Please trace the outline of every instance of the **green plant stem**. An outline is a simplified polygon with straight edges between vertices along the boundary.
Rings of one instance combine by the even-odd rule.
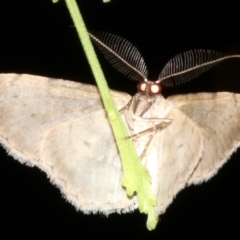
[[[157,217],[154,210],[154,206],[156,205],[156,201],[151,191],[150,186],[151,177],[146,171],[139,160],[133,143],[124,124],[122,120],[119,112],[113,100],[96,55],[83,20],[75,0],[65,0],[78,34],[94,76],[97,83],[100,94],[115,137],[119,152],[122,160],[123,172],[123,185],[126,189],[128,195],[131,196],[135,193],[137,193],[139,210],[149,215],[147,225],[149,230],[155,228],[157,221]]]

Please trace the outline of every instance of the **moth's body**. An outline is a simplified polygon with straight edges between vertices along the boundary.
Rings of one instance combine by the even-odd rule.
[[[147,168],[152,178],[152,183],[151,181],[152,188],[156,191],[157,187],[158,167],[159,163],[158,159],[158,151],[155,151],[153,145],[157,138],[159,138],[159,132],[169,125],[173,121],[169,117],[174,104],[166,100],[161,94],[150,96],[141,93],[137,93],[129,102],[124,109],[122,115],[125,122],[128,127],[130,136],[134,142],[136,147],[139,158],[142,162]]]

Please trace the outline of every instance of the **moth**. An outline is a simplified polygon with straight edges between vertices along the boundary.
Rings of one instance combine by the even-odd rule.
[[[147,69],[143,59],[137,48],[126,40],[114,35],[105,33],[97,36],[90,34],[92,39],[114,67],[131,78],[138,81],[138,93],[132,97],[124,92],[110,91],[133,140],[140,160],[152,177],[151,187],[158,201],[156,208],[158,214],[164,213],[176,194],[187,185],[200,183],[213,177],[240,144],[240,95],[226,92],[179,95],[172,96],[165,99],[161,94],[162,85],[171,86],[189,81],[218,63],[231,58],[239,58],[240,54],[227,56],[210,50],[191,50],[175,56],[165,66],[156,81],[148,81],[147,76]],[[86,213],[93,213],[100,212],[107,214],[114,212],[128,212],[137,208],[137,202],[135,197],[129,198],[121,185],[122,175],[122,169],[121,162],[113,135],[96,86],[62,80],[24,74],[0,74],[0,142],[7,152],[20,162],[30,166],[36,166],[43,170],[54,184],[59,187],[65,198],[77,208]]]

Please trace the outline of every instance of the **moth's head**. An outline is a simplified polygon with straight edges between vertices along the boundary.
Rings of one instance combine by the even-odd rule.
[[[157,81],[150,81],[146,79],[145,78],[142,82],[141,80],[137,86],[138,92],[149,96],[153,96],[161,94],[162,90],[162,85]]]

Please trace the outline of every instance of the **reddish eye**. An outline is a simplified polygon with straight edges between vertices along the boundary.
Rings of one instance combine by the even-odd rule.
[[[148,84],[145,82],[144,81],[140,82],[137,86],[138,92],[146,92],[147,86]]]
[[[155,84],[151,84],[150,87],[149,92],[151,95],[155,95],[161,93],[162,89],[161,85],[158,83],[153,83]]]
[[[162,90],[162,85],[161,87],[160,83],[153,82],[149,81],[144,81],[140,82],[137,86],[138,92],[143,93],[150,95],[156,95],[160,94]]]

